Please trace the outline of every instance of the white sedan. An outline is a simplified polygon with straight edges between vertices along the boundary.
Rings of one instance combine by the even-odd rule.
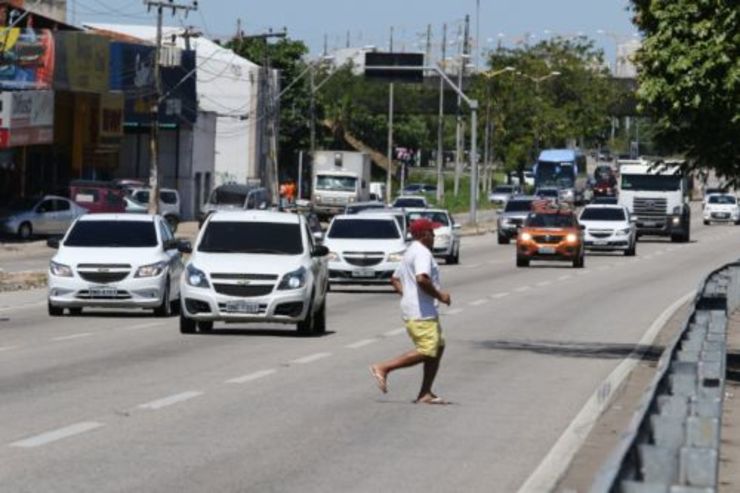
[[[703,213],[703,220],[705,225],[709,225],[712,222],[732,222],[736,224],[740,223],[740,208],[736,196],[729,194],[711,194],[706,198]]]
[[[88,214],[80,217],[71,227],[62,240],[48,239],[49,246],[60,249],[50,262],[48,282],[48,312],[50,316],[61,316],[65,308],[72,314],[78,314],[86,307],[121,308],[150,308],[159,316],[168,316],[179,307],[179,278],[183,269],[180,251],[188,246],[174,238],[165,220],[157,215],[121,214]]]
[[[433,255],[438,258],[443,258],[447,264],[455,264],[459,263],[460,257],[460,238],[459,233],[460,225],[455,223],[447,210],[441,209],[407,209],[407,217],[409,225],[416,220],[424,218],[433,222],[435,226],[435,236],[433,250]]]
[[[628,209],[620,205],[608,205],[588,205],[581,211],[579,222],[584,228],[584,247],[588,250],[615,251],[623,251],[625,256],[634,256],[636,252],[636,227],[630,216]]]

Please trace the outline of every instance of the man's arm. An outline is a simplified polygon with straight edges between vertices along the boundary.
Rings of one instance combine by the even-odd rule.
[[[399,278],[392,276],[390,281],[392,285],[395,290],[399,295],[403,295],[403,289],[402,284]]]
[[[438,290],[434,285],[431,279],[428,275],[423,273],[416,276],[416,280],[418,285],[425,293],[434,298],[445,304],[450,305],[451,303],[451,298],[449,293],[443,292]]]

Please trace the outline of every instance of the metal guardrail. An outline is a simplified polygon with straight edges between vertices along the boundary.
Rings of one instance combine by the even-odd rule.
[[[727,318],[740,304],[740,261],[723,266],[711,273],[701,283],[694,302],[693,310],[681,332],[677,334],[663,353],[658,363],[657,372],[615,449],[600,470],[590,488],[590,493],[708,493],[717,491],[718,483],[720,434],[725,381]]]

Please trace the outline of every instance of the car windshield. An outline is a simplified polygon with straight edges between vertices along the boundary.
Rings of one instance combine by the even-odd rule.
[[[316,189],[321,190],[351,191],[355,191],[357,179],[356,177],[344,176],[318,175],[316,178]]]
[[[449,226],[449,219],[447,214],[443,212],[437,211],[424,211],[422,212],[412,212],[408,214],[408,219],[410,223],[419,219],[427,219],[435,223],[441,224],[443,226]]]
[[[526,223],[526,226],[532,227],[549,228],[555,228],[574,227],[573,215],[569,214],[563,214],[549,213],[545,214],[533,213],[528,216]]]
[[[492,193],[510,193],[514,190],[512,186],[498,186],[493,189]]]
[[[158,245],[154,222],[149,221],[88,220],[90,221],[77,221],[64,242],[65,247],[100,247],[137,248],[154,247]]]
[[[623,174],[621,177],[621,188],[624,190],[649,191],[673,191],[680,190],[682,177],[679,175],[645,175]]]
[[[198,252],[213,253],[266,254],[285,255],[297,255],[303,253],[303,246],[300,225],[296,223],[285,223],[226,221],[210,221],[198,246]]]
[[[726,195],[714,195],[710,196],[708,202],[711,204],[736,204],[736,199],[734,196]]]
[[[398,198],[393,204],[394,207],[399,208],[404,208],[425,207],[426,205],[423,199],[409,198]]]
[[[620,208],[612,208],[588,207],[584,209],[580,219],[583,220],[608,221],[624,221],[625,217],[624,210]]]
[[[221,189],[215,189],[211,195],[209,203],[213,204],[228,205],[244,206],[246,200],[247,194],[246,192],[225,190]]]
[[[531,208],[532,201],[528,200],[513,200],[508,202],[507,203],[503,212],[520,212],[529,211]]]
[[[400,234],[393,218],[387,219],[378,219],[356,220],[345,219],[335,220],[332,224],[328,233],[327,237],[337,239],[364,239],[368,240],[385,239],[395,239],[400,238]]]

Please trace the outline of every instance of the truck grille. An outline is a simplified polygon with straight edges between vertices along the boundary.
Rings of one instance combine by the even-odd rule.
[[[238,297],[254,297],[267,295],[272,292],[274,285],[247,285],[225,284],[218,284],[214,283],[214,287],[215,291],[221,294]]]
[[[667,215],[667,200],[664,198],[657,198],[635,197],[633,203],[634,215],[641,219],[648,218],[665,218]]]

